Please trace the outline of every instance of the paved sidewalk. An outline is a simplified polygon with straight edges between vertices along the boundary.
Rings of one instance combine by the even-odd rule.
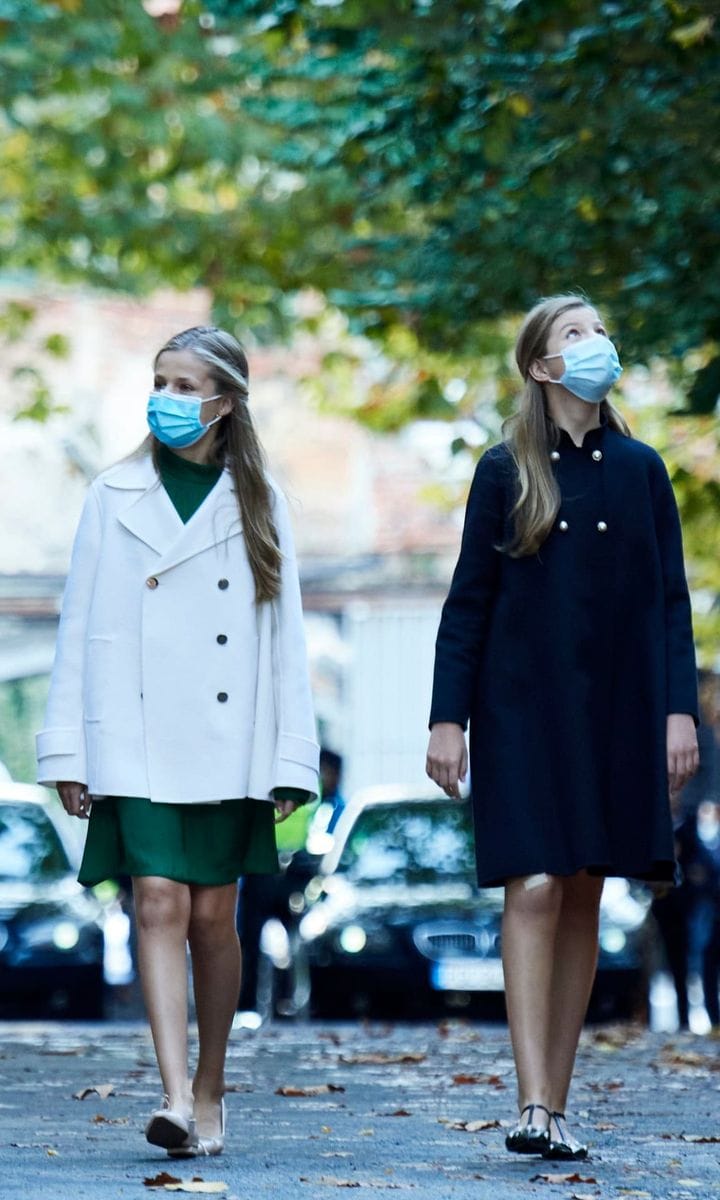
[[[578,1133],[592,1144],[591,1161],[565,1166],[506,1154],[501,1126],[468,1133],[462,1122],[510,1122],[514,1112],[514,1080],[505,1028],[449,1023],[438,1026],[279,1025],[233,1034],[228,1069],[228,1143],[224,1157],[175,1162],[143,1141],[142,1126],[160,1096],[148,1033],[142,1025],[0,1024],[0,1195],[3,1200],[136,1200],[170,1194],[143,1184],[165,1170],[178,1179],[223,1183],[226,1200],[331,1198],[344,1188],[358,1189],[369,1200],[396,1192],[429,1200],[521,1200],[525,1197],[630,1197],[670,1200],[720,1195],[720,1048],[717,1042],[689,1035],[668,1036],[625,1027],[591,1030],[584,1035],[572,1103]],[[74,1099],[74,1092],[111,1083],[115,1094]],[[310,1095],[279,1095],[281,1086],[309,1090]],[[575,1174],[580,1178],[550,1182],[536,1176]]]

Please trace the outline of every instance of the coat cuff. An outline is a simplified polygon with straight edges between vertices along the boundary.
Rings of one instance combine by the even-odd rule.
[[[278,750],[275,773],[272,789],[281,788],[292,788],[306,791],[313,797],[318,794],[319,754],[319,745],[314,741],[298,735],[280,733],[278,740]]]
[[[54,786],[59,781],[72,781],[87,784],[87,767],[82,734],[76,727],[46,729],[36,734],[36,744],[38,764],[37,782],[47,786]]]

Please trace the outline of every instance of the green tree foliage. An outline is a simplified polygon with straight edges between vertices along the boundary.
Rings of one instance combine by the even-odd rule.
[[[401,0],[344,0],[330,5],[311,0],[206,0],[221,29],[239,38],[233,57],[241,59],[252,42],[259,88],[245,103],[249,115],[283,137],[274,150],[276,162],[327,184],[327,249],[342,266],[342,279],[327,290],[331,300],[351,315],[355,329],[384,337],[397,324],[411,328],[423,347],[466,355],[482,350],[483,331],[501,315],[521,311],[543,294],[580,287],[611,311],[626,358],[638,360],[660,352],[681,362],[689,351],[703,351],[691,396],[697,411],[710,411],[718,394],[720,314],[716,274],[720,248],[720,179],[717,131],[720,115],[718,38],[710,6],[665,0],[595,2],[584,0]]]
[[[472,360],[492,346],[498,318],[521,311],[539,295],[578,286],[611,311],[626,358],[695,353],[694,407],[709,412],[718,393],[720,317],[716,280],[720,232],[718,36],[710,4],[677,0],[612,0],[396,0],[186,0],[177,16],[155,21],[137,0],[4,0],[0,6],[0,170],[0,249],[5,267],[28,267],[104,287],[143,290],[162,284],[210,287],[221,319],[269,336],[288,329],[288,300],[300,288],[313,287],[346,312],[355,328],[391,346],[395,329],[409,330],[421,351]],[[422,408],[434,386],[423,378],[413,393]]]

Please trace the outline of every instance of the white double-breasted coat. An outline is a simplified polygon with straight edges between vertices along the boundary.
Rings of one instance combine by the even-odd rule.
[[[317,793],[318,752],[308,673],[298,574],[286,501],[272,479],[273,512],[282,558],[282,588],[276,600],[257,604],[231,473],[227,469],[192,518],[184,526],[147,455],[123,461],[99,476],[90,487],[76,536],[63,603],[45,722],[37,738],[39,782],[50,785],[61,779],[85,783],[91,795],[145,796],[156,802],[197,803],[244,797],[270,799],[274,787],[289,786]]]

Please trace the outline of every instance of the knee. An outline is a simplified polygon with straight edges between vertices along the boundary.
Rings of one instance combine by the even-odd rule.
[[[545,919],[556,916],[562,904],[563,894],[562,880],[558,877],[549,876],[542,882],[537,882],[537,876],[513,880],[506,888],[505,911],[511,915],[518,915],[522,920]]]
[[[151,931],[185,923],[187,919],[188,898],[183,891],[183,887],[168,880],[153,880],[143,879],[140,887],[135,890],[135,911],[138,928],[142,931]]]
[[[191,911],[189,925],[189,936],[191,943],[206,945],[214,945],[237,937],[234,912],[228,910],[227,905],[206,903],[200,904],[194,904]]]

